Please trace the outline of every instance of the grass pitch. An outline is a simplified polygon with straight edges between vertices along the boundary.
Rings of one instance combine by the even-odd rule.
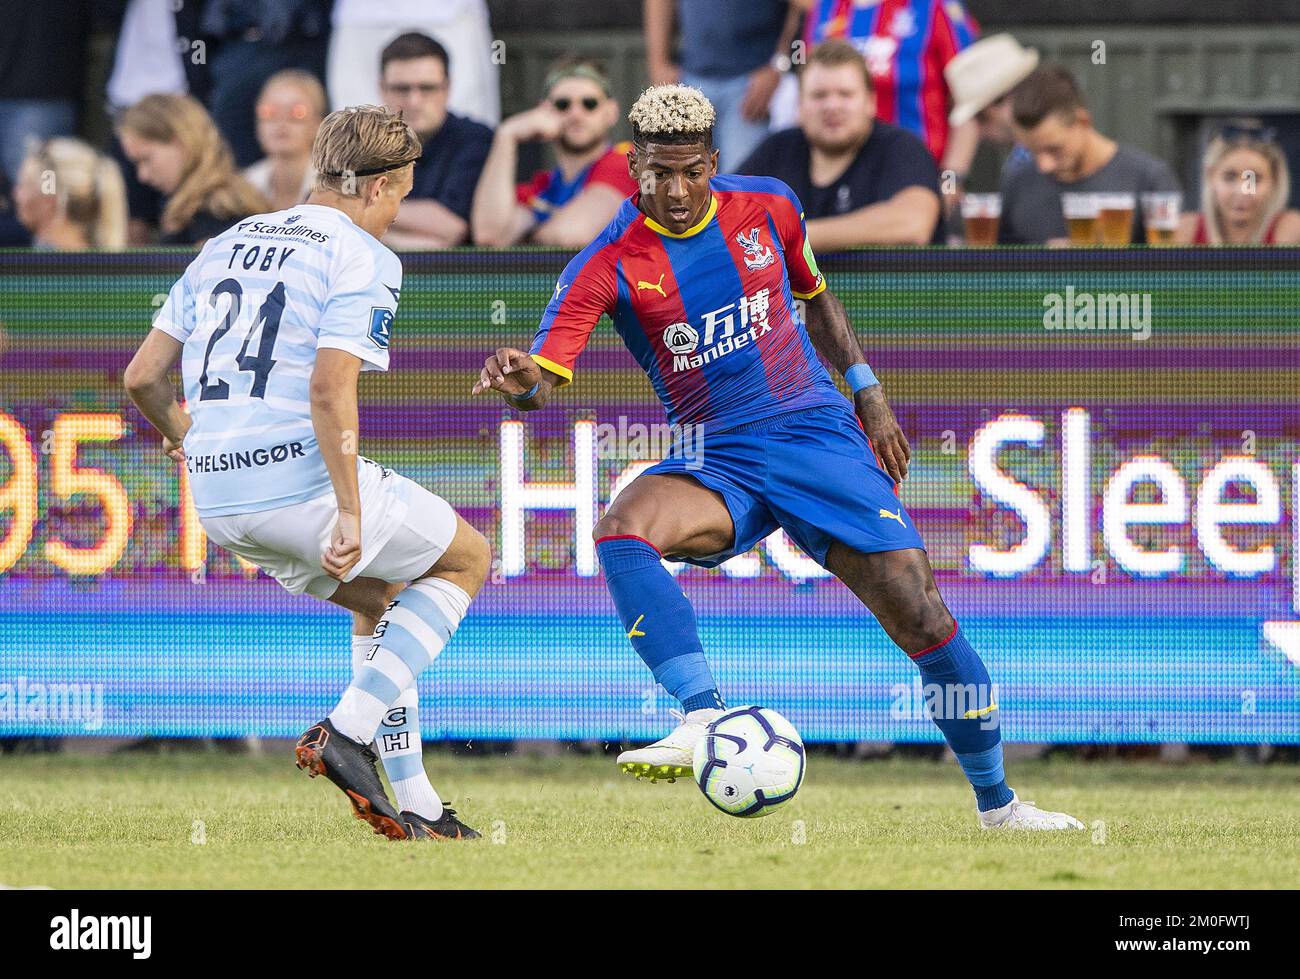
[[[47,755],[0,758],[0,885],[74,888],[341,887],[853,887],[1104,888],[1295,887],[1300,881],[1300,779],[1294,766],[1245,766],[1229,763],[1158,764],[1051,760],[1009,766],[1021,796],[1080,816],[1090,830],[1071,834],[993,834],[977,829],[971,794],[955,764],[904,760],[854,762],[813,755],[801,794],[782,810],[756,821],[730,818],[710,808],[690,782],[652,785],[618,774],[612,759],[566,753],[558,757],[502,756],[466,759],[436,752],[425,757],[435,785],[485,838],[473,843],[388,843],[353,818],[341,794],[324,779],[311,780],[293,767],[288,747],[278,746],[263,756],[233,756],[213,751],[152,756]]]

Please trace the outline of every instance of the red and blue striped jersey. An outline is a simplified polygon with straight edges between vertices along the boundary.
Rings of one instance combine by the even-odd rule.
[[[943,71],[949,61],[978,38],[978,26],[958,0],[817,0],[805,23],[804,40],[810,47],[830,38],[845,38],[861,51],[868,65],[876,93],[878,118],[912,131],[922,138],[937,161],[942,161],[948,138],[950,99]]]
[[[704,217],[693,227],[678,235],[648,218],[637,208],[638,194],[628,198],[606,229],[565,267],[529,350],[535,361],[568,384],[577,359],[602,314],[609,314],[620,337],[648,376],[672,424],[706,425],[710,430],[722,430],[788,411],[844,401],[812,347],[795,300],[812,298],[826,287],[808,243],[800,201],[785,183],[769,177],[721,175],[711,180],[712,200]]]

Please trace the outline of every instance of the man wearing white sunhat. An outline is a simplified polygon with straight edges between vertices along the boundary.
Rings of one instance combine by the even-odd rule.
[[[1009,98],[1011,91],[1038,66],[1039,56],[1037,50],[1024,48],[1009,34],[1003,33],[979,40],[956,55],[943,70],[953,99],[953,106],[949,114],[949,124],[956,127],[974,118],[979,125],[979,138],[1000,143],[1011,143],[1013,139]]]
[[[957,205],[965,194],[990,194],[998,191],[1003,166],[1016,150],[1010,101],[1011,91],[1038,66],[1039,52],[1021,46],[1010,34],[1002,33],[979,40],[958,53],[944,68],[944,76],[953,100],[948,122],[954,129],[974,120],[978,142],[966,172],[956,173],[956,187],[945,183],[943,202],[950,232],[957,232]],[[949,241],[960,241],[963,236],[959,235]]]
[[[953,101],[949,119],[950,126],[957,127],[973,119],[977,123],[980,146],[969,174],[957,174],[968,187],[974,178],[982,185],[971,190],[996,190],[998,172],[1015,145],[1010,100],[1011,91],[1038,66],[1039,56],[1036,50],[1023,48],[1010,34],[1003,33],[979,40],[956,55],[943,70]],[[996,168],[988,165],[990,160],[996,160]]]

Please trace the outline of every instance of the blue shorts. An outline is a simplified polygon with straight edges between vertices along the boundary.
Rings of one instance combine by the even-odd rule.
[[[778,415],[715,434],[704,431],[701,449],[692,459],[676,454],[649,468],[647,474],[684,474],[723,496],[736,530],[731,548],[705,558],[673,557],[701,567],[714,567],[733,556],[747,552],[779,527],[805,552],[825,567],[827,550],[835,540],[863,554],[925,546],[899,499],[892,478],[882,469],[848,402],[843,407],[827,405]]]

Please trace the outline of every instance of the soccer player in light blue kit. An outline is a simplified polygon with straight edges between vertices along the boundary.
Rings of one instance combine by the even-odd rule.
[[[420,141],[398,114],[367,105],[333,112],[321,125],[312,152],[318,180],[305,205],[248,218],[209,241],[173,288],[123,380],[134,402],[163,436],[163,451],[186,466],[196,510],[210,539],[261,567],[290,592],[327,600],[353,612],[352,680],[332,713],[301,735],[294,753],[299,768],[325,775],[345,792],[356,816],[390,839],[472,838],[479,835],[442,804],[423,767],[415,681],[450,639],[486,577],[490,557],[486,540],[440,498],[414,482],[358,454],[357,382],[361,370],[388,370],[391,330],[401,290],[401,262],[380,242],[412,185],[412,164],[421,154]],[[180,356],[188,414],[176,401],[168,373]],[[378,778],[375,745],[401,807],[395,810]]]
[[[663,85],[645,91],[629,113],[634,136],[628,171],[644,190],[628,199],[602,234],[570,262],[558,281],[529,352],[505,347],[488,357],[473,393],[494,389],[523,411],[541,408],[554,388],[571,382],[576,361],[598,320],[606,314],[648,376],[673,425],[703,430],[701,458],[678,449],[636,479],[612,503],[595,528],[597,554],[626,634],[658,682],[683,705],[677,728],[657,743],[619,755],[620,768],[638,777],[674,779],[692,773],[694,746],[725,705],[703,652],[691,603],[661,563],[663,556],[710,568],[748,550],[779,527],[851,589],[916,665],[934,698],[930,712],[974,789],[979,822],[984,829],[1082,829],[1078,819],[1020,800],[1005,781],[997,710],[989,674],[938,594],[923,542],[895,493],[911,453],[840,302],[827,290],[806,237],[802,208],[789,186],[772,178],[717,175],[713,107],[698,89]],[[852,405],[836,389],[817,354],[841,372],[854,392]]]

